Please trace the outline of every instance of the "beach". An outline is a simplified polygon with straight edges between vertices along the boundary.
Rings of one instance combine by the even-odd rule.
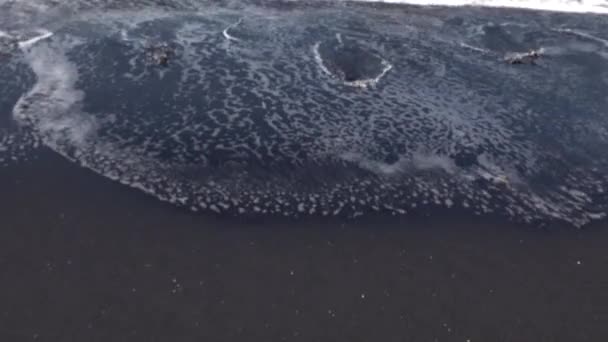
[[[255,1],[244,3],[227,2],[76,0],[63,4],[41,1],[0,3],[0,33],[6,58],[0,64],[0,110],[0,341],[151,341],[512,342],[602,342],[608,340],[608,156],[607,106],[608,58],[607,22],[603,16],[484,8],[435,8],[376,3]],[[583,3],[575,13],[596,7]],[[549,6],[527,2],[524,7]]]
[[[3,214],[0,242],[1,293],[0,334],[5,341],[236,341],[603,341],[608,335],[608,285],[606,245],[608,234],[604,222],[582,230],[554,227],[536,228],[479,218],[459,219],[437,217],[376,222],[371,219],[337,221],[305,219],[287,222],[257,220],[253,222],[188,212],[100,177],[47,151],[34,161],[0,169],[0,204]]]

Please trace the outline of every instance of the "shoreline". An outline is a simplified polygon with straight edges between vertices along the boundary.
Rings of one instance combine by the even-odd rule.
[[[190,211],[76,165],[46,147],[14,154],[28,160],[0,165],[0,341],[143,341],[244,341],[367,342],[478,341],[595,342],[608,340],[608,219],[594,222],[581,229],[565,224],[553,223],[542,226],[512,222],[497,214],[477,216],[456,208],[426,209],[404,215],[369,214],[356,218],[309,216],[283,218],[279,216],[229,216]],[[453,8],[441,8],[435,12],[425,7],[379,3],[346,2],[330,6],[376,7],[411,13],[414,21],[417,13],[436,13],[436,17],[450,19]],[[488,18],[511,18],[523,13],[521,9],[472,8],[461,11],[468,14],[491,13]],[[273,7],[292,9],[310,8],[318,3],[280,1]],[[563,14],[564,23],[571,18],[583,19],[583,15]],[[8,111],[0,117],[12,123]],[[254,1],[265,7],[267,1]]]
[[[55,341],[75,340],[102,341],[230,340],[263,341],[270,340],[309,341],[431,340],[448,341],[528,340],[543,341],[597,341],[608,335],[605,288],[608,284],[606,246],[608,231],[604,225],[584,230],[568,229],[537,230],[478,219],[470,222],[443,217],[392,225],[372,220],[364,222],[240,222],[186,212],[77,167],[48,152],[10,176],[0,168],[2,224],[0,231],[0,268],[2,272],[0,323],[0,337],[10,340]]]
[[[498,213],[486,213],[476,214],[469,210],[458,207],[446,208],[442,206],[433,206],[421,207],[403,214],[389,214],[385,212],[369,212],[357,217],[352,217],[341,215],[327,215],[329,216],[303,214],[299,216],[285,216],[273,214],[244,215],[218,214],[210,210],[200,211],[193,211],[188,207],[179,205],[161,200],[150,194],[104,177],[89,169],[76,165],[49,149],[44,147],[35,152],[36,156],[31,160],[11,163],[0,168],[0,177],[9,180],[15,174],[21,175],[35,173],[39,168],[46,169],[58,164],[62,165],[61,170],[71,173],[74,178],[82,179],[82,185],[106,183],[110,191],[125,195],[127,199],[133,202],[131,205],[142,202],[165,212],[169,215],[177,215],[191,217],[192,219],[207,220],[224,224],[230,227],[248,225],[255,227],[269,224],[275,226],[293,225],[336,226],[358,226],[362,227],[376,226],[380,229],[399,229],[403,226],[418,227],[428,225],[432,226],[439,225],[443,222],[469,222],[476,226],[490,225],[512,227],[519,230],[528,231],[581,231],[602,229],[608,225],[608,218],[597,220],[578,228],[567,223],[558,221],[548,221],[529,223],[512,221]],[[66,181],[62,175],[57,175],[60,183]]]

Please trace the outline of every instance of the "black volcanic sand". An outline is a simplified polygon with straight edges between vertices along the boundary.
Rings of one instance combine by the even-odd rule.
[[[479,219],[468,222],[461,218],[401,218],[390,221],[368,218],[363,221],[315,221],[255,222],[188,213],[77,167],[45,151],[37,160],[0,169],[0,211],[2,216],[0,238],[0,341],[421,341],[605,341],[608,336],[608,254],[606,250],[608,234],[605,223],[584,230],[511,226]]]

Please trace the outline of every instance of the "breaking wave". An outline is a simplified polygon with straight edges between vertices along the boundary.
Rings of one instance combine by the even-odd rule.
[[[604,0],[356,0],[367,2],[380,2],[402,4],[408,4],[426,6],[470,6],[508,8],[516,8],[559,12],[582,13],[599,13],[604,14],[608,13],[608,2]]]

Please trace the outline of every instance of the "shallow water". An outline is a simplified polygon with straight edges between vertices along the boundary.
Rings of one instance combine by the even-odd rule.
[[[608,43],[604,40],[608,22],[604,17],[526,12],[505,15],[499,10],[465,9],[433,9],[329,3],[313,10],[304,3],[265,3],[261,5],[215,5],[201,9],[180,1],[159,6],[144,2],[127,4],[79,2],[75,10],[47,4],[43,15],[18,3],[8,8],[16,13],[0,30],[21,40],[2,66],[11,77],[0,80],[3,97],[1,107],[0,164],[35,157],[37,145],[44,145],[74,162],[104,176],[194,211],[204,210],[235,215],[334,215],[352,217],[373,213],[400,214],[442,207],[462,209],[476,214],[493,213],[517,222],[561,221],[580,226],[606,215],[608,125],[607,118]],[[504,56],[541,47],[546,54],[536,66],[505,64]],[[147,51],[160,42],[169,45],[175,53],[167,68],[152,64]],[[40,27],[25,26],[21,20],[29,15]]]

